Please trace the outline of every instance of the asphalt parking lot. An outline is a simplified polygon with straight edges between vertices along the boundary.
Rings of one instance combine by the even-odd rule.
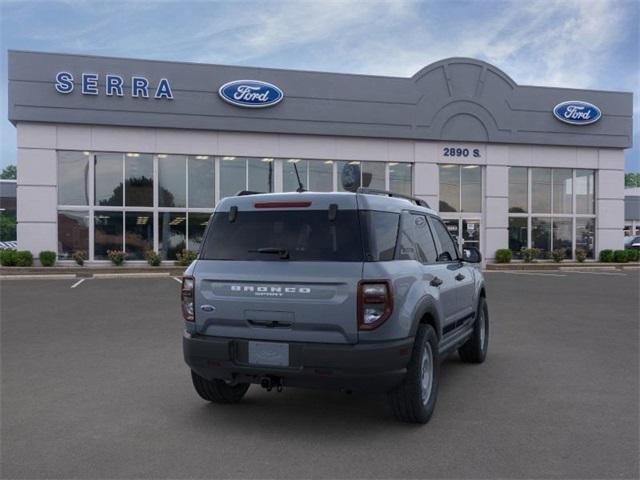
[[[0,282],[2,404],[1,419],[2,478],[584,478],[639,478],[639,340],[640,278],[637,270],[607,273],[549,272],[532,274],[487,273],[491,326],[489,358],[481,366],[467,365],[453,357],[445,361],[438,404],[432,422],[422,427],[397,423],[381,397],[288,389],[279,394],[252,387],[242,403],[235,406],[209,405],[196,396],[181,355],[181,320],[177,299],[179,284],[172,278],[87,280],[71,288],[76,280],[13,280]]]

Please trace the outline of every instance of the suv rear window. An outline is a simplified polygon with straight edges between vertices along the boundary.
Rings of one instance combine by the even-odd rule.
[[[363,251],[358,212],[354,210],[338,210],[334,220],[330,222],[328,210],[305,210],[257,211],[238,211],[234,222],[229,222],[229,212],[218,212],[214,214],[199,258],[206,260],[245,260],[282,261],[284,256],[289,261],[363,261]]]

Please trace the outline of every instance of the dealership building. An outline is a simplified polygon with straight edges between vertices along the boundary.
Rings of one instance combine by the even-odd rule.
[[[173,259],[182,248],[198,249],[209,216],[220,199],[242,190],[266,192],[296,191],[296,168],[306,189],[314,191],[342,191],[343,170],[358,172],[360,185],[420,196],[439,212],[460,244],[477,246],[489,260],[498,248],[511,248],[517,256],[521,248],[564,249],[570,259],[582,247],[593,257],[602,249],[622,249],[624,223],[624,152],[632,143],[632,93],[519,85],[497,67],[476,59],[450,58],[426,66],[408,78],[170,62],[17,51],[9,51],[9,120],[16,126],[18,153],[17,206],[17,241],[20,249],[57,251],[62,261],[78,250],[86,251],[90,260],[104,261],[109,249],[126,250],[132,260],[143,260],[145,250],[157,250],[164,259]]]

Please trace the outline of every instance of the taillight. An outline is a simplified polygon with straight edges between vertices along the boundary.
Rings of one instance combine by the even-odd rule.
[[[358,330],[372,330],[377,328],[389,318],[393,309],[393,301],[391,285],[389,281],[385,280],[373,280],[369,281],[361,281],[358,286]]]
[[[185,321],[195,321],[194,310],[194,285],[195,281],[193,277],[189,277],[185,276],[182,280],[181,293],[181,303],[182,313]]]

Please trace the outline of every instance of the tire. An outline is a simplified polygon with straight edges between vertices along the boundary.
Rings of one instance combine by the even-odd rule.
[[[407,369],[407,375],[400,385],[388,393],[388,400],[395,416],[399,420],[404,422],[424,424],[428,422],[434,411],[438,392],[439,380],[439,368],[438,339],[435,331],[431,325],[421,325],[418,330],[411,357]],[[423,377],[423,369],[427,369],[431,373],[427,379]]]
[[[487,303],[484,297],[481,297],[478,305],[477,318],[472,335],[458,350],[459,355],[462,361],[468,363],[481,363],[485,361],[487,353],[489,336],[489,319]]]
[[[222,404],[234,404],[239,402],[243,397],[251,384],[243,383],[232,385],[228,384],[222,380],[215,379],[208,380],[191,371],[192,381],[195,389],[199,396],[205,400],[215,403]]]

